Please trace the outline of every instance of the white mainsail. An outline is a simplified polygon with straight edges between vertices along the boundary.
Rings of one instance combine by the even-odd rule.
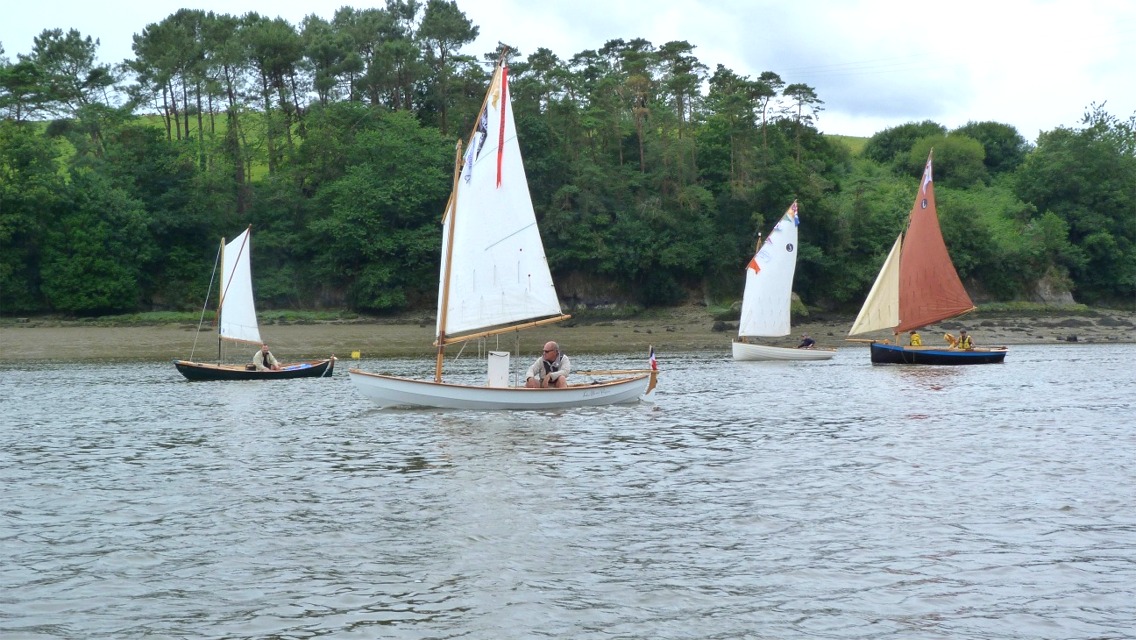
[[[788,335],[791,329],[790,312],[792,289],[796,260],[799,220],[796,201],[777,223],[746,268],[746,282],[739,325],[739,336],[754,336],[771,337]]]
[[[478,123],[463,156],[456,156],[453,191],[443,222],[442,260],[440,269],[435,374],[432,382],[352,370],[348,374],[362,394],[381,406],[406,406],[487,410],[510,409],[545,409],[616,404],[636,401],[654,388],[655,370],[604,372],[623,377],[590,383],[569,383],[568,388],[537,388],[451,384],[441,380],[446,344],[567,319],[562,314],[536,222],[520,153],[509,93],[507,68],[501,65],[494,74]]]
[[[254,303],[251,277],[249,240],[251,232],[250,228],[224,246],[222,257],[222,270],[221,293],[219,307],[219,332],[221,337],[229,340],[261,344]]]
[[[899,235],[893,245],[849,333],[853,335],[894,327],[899,324],[899,302],[900,260],[902,245],[902,235]]]
[[[507,67],[497,68],[477,127],[467,147],[451,204],[443,222],[443,242],[439,289],[438,334],[448,337],[560,315],[561,309],[545,254],[530,196],[518,142],[508,85]],[[453,226],[453,247],[449,247],[451,222]]]

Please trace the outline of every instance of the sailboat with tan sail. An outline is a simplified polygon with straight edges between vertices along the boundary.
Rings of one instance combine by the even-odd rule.
[[[444,382],[443,367],[447,345],[523,330],[565,320],[547,262],[528,187],[513,116],[507,66],[502,61],[495,70],[479,116],[464,152],[458,142],[452,188],[443,223],[435,347],[437,351],[433,380],[420,380],[350,369],[349,376],[361,394],[380,405],[466,409],[543,409],[636,402],[653,388],[656,374],[653,369],[613,371],[582,384],[571,384],[566,388],[528,388],[509,385],[506,361],[502,366],[500,357],[509,353],[490,352],[488,383],[484,386]],[[494,374],[505,367],[506,375]]]
[[[929,153],[919,188],[904,231],[896,239],[849,333],[855,335],[891,328],[894,336],[966,314],[976,308],[966,291],[950,258],[939,225],[932,172],[932,157]],[[975,348],[958,348],[947,333],[948,346],[906,346],[886,340],[870,340],[871,362],[879,364],[910,364],[953,365],[1002,363],[1007,355],[1007,347]]]

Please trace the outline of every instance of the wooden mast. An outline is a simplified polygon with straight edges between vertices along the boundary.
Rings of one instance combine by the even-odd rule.
[[[462,143],[460,137],[456,146],[455,167],[451,193],[448,201],[445,215],[448,220],[448,232],[447,253],[445,263],[445,272],[441,274],[442,288],[438,322],[438,335],[435,343],[437,350],[434,383],[441,383],[444,358],[444,348],[446,344],[446,327],[452,254],[453,250],[454,218],[457,210],[456,203],[457,193],[461,171],[463,164]],[[490,90],[487,90],[469,135],[471,142],[476,132],[481,115],[486,108],[495,78],[504,61],[508,48],[503,49],[490,81]]]
[[[221,333],[222,329],[221,322],[221,318],[225,289],[225,284],[223,281],[219,283],[219,289],[218,293],[219,297],[216,318],[218,337],[218,350],[217,361],[219,365],[222,360],[222,338]],[[226,241],[222,236],[220,248],[220,262],[222,270],[222,281],[224,276],[224,256]]]
[[[456,197],[462,165],[462,143],[460,138],[456,144],[456,155],[452,189],[447,205],[446,218],[448,222],[446,231],[447,235],[445,266],[442,276],[442,289],[439,310],[436,363],[434,383],[441,382],[444,357],[448,302],[454,240],[454,231],[456,211]]]

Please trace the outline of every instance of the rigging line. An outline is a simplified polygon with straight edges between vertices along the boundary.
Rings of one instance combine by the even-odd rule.
[[[890,56],[834,63],[815,65],[809,65],[794,67],[789,67],[778,73],[783,73],[791,71],[807,70],[813,68],[836,68],[869,64],[886,63],[900,63],[906,60],[926,60],[927,56],[924,54],[918,54],[907,56]]]
[[[838,76],[857,76],[861,75],[893,73],[908,71],[928,70],[933,69],[933,65],[927,64],[895,64],[897,65],[851,68],[817,68],[794,71],[794,76]]]
[[[490,250],[499,244],[506,241],[506,240],[523,232],[528,228],[536,226],[536,222],[532,223],[524,226],[510,234],[489,245],[485,247],[484,251],[488,251]]]
[[[880,59],[830,64],[803,66],[785,69],[780,74],[785,75],[801,75],[811,73],[845,73],[863,71],[909,70],[923,68],[931,68],[935,66],[924,56],[910,58],[892,59]]]

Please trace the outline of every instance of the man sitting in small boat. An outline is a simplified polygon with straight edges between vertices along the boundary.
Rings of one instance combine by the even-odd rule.
[[[257,371],[274,370],[279,370],[280,366],[278,361],[271,353],[267,344],[262,344],[262,348],[253,355],[253,363]]]
[[[542,357],[538,358],[530,368],[527,373],[525,386],[529,388],[567,388],[567,377],[570,372],[570,363],[569,358],[561,353],[557,342],[550,341],[545,344]]]
[[[916,330],[911,330],[909,333],[909,346],[922,346],[922,342],[921,337]]]
[[[801,343],[796,347],[799,349],[811,349],[815,348],[815,341],[807,333],[801,335]]]

